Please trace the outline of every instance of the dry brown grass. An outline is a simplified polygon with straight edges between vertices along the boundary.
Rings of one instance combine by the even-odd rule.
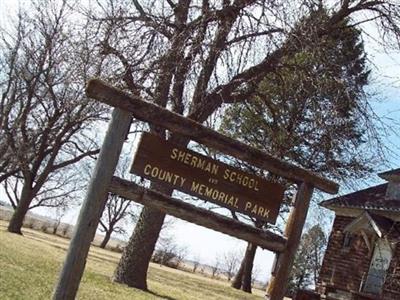
[[[82,280],[78,296],[79,299],[189,299],[262,299],[262,291],[256,290],[254,295],[247,294],[229,287],[228,283],[203,277],[199,275],[152,264],[150,265],[148,283],[150,292],[148,293],[121,285],[113,283],[110,279],[120,256],[120,254],[92,246],[84,276]],[[5,231],[6,223],[0,220],[0,299],[49,299],[69,242],[67,239],[29,229],[23,229],[24,236],[19,236]]]

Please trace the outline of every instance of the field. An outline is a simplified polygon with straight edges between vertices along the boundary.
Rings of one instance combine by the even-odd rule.
[[[247,294],[229,287],[228,283],[207,278],[197,275],[152,264],[149,270],[148,285],[150,292],[145,292],[114,283],[110,280],[119,258],[119,254],[98,248],[92,247],[78,294],[78,299],[180,299],[262,299],[263,291],[255,290],[253,295]],[[68,240],[59,237],[28,229],[23,230],[24,236],[20,236],[6,232],[6,223],[0,220],[0,299],[49,299],[68,246]]]

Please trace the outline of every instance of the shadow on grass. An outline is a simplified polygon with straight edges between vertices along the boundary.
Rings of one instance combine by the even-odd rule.
[[[175,298],[168,296],[164,295],[148,290],[146,292],[153,295],[157,297],[160,297],[164,299],[171,300],[177,300],[177,298]]]

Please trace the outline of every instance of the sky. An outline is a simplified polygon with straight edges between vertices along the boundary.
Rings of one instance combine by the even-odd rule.
[[[400,53],[394,51],[387,53],[374,40],[374,36],[365,39],[365,46],[372,71],[372,83],[368,91],[372,94],[370,104],[377,115],[383,118],[384,122],[392,129],[397,124],[399,130],[400,118]],[[187,247],[189,255],[188,258],[198,260],[202,263],[213,264],[217,257],[221,257],[224,253],[232,251],[242,255],[246,246],[246,242],[237,239],[181,220],[176,220],[171,228],[168,229],[168,234],[174,235],[176,242],[180,245]],[[379,165],[379,171],[383,171],[387,169],[400,167],[400,139],[397,131],[388,130],[384,141],[389,149],[389,161],[388,165]],[[259,270],[257,278],[264,281],[269,277],[274,255],[270,251],[258,249],[255,261],[256,268]],[[12,15],[18,1],[10,0],[0,0],[0,26],[4,26],[7,19],[8,14]],[[76,219],[77,211],[75,210],[68,215],[64,221],[72,222]],[[376,184],[380,183],[380,179],[375,175],[368,179],[368,184]],[[360,188],[366,185],[364,180],[360,182]],[[342,189],[341,193],[350,192]],[[325,198],[330,197],[325,194]],[[4,195],[0,194],[2,199]]]

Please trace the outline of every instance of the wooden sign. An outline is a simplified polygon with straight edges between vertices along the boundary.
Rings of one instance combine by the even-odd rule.
[[[275,223],[283,196],[284,188],[280,185],[248,173],[185,148],[177,146],[154,135],[147,133],[143,133],[132,165],[131,172],[151,180],[168,185],[176,189],[202,199],[208,200],[222,206],[271,223]]]

